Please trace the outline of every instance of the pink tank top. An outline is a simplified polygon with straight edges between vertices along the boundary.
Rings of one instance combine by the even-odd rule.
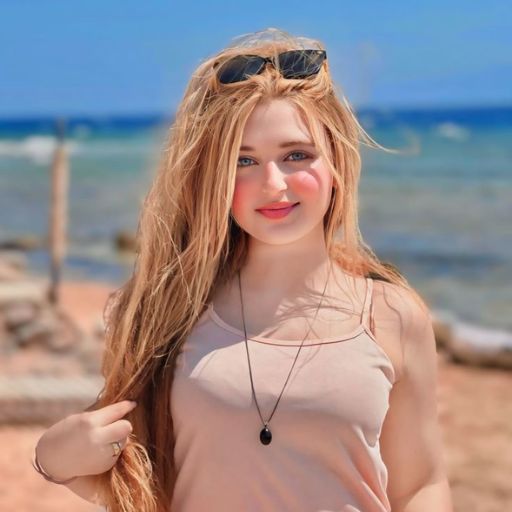
[[[360,324],[344,337],[314,339],[305,341],[269,426],[273,439],[267,446],[261,443],[259,435],[263,426],[252,395],[244,333],[223,321],[210,305],[199,319],[178,356],[171,396],[175,441],[174,457],[177,475],[170,512],[220,511],[225,512],[382,512],[391,510],[386,491],[388,473],[380,454],[379,436],[389,405],[389,393],[395,381],[395,372],[390,359],[374,338],[368,324],[373,281],[367,277],[367,288]],[[300,342],[256,336],[247,340],[256,397],[264,420],[269,418],[295,358]]]

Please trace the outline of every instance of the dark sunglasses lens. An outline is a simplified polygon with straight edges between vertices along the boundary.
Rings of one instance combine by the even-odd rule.
[[[238,56],[232,58],[222,65],[218,72],[218,78],[221,83],[231,83],[245,80],[250,76],[259,73],[263,67],[264,61],[261,57],[255,56]]]
[[[308,77],[319,72],[322,64],[326,57],[326,52],[322,50],[295,50],[286,52],[279,55],[279,65],[282,73],[285,78],[294,78],[299,79]]]

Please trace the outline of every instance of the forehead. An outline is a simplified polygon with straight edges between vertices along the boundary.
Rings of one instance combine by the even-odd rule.
[[[308,123],[304,120],[299,111],[291,102],[283,99],[276,99],[260,103],[255,107],[248,119],[244,128],[241,147],[280,146],[282,142],[297,141],[309,142],[314,145],[314,139],[308,127]],[[316,118],[309,121],[314,122],[319,126]]]

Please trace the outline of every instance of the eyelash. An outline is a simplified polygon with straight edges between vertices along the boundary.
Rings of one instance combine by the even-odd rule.
[[[302,151],[294,151],[287,155],[287,157],[288,157],[294,154],[300,154],[305,155],[305,158],[302,158],[298,160],[291,160],[295,162],[304,160],[308,158],[311,158],[308,154]],[[253,160],[252,158],[248,157],[239,157],[239,160],[250,159],[248,160]],[[239,164],[236,166],[241,167],[247,167],[250,165],[241,165]]]

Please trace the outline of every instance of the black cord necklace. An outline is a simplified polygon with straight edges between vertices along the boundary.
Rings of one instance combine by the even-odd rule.
[[[268,420],[264,422],[256,397],[253,381],[249,355],[248,344],[244,313],[242,293],[240,271],[238,271],[238,281],[239,285],[241,306],[245,340],[249,369],[252,392],[257,409],[261,420],[263,424],[263,428],[260,432],[260,440],[263,445],[268,445],[272,440],[272,434],[268,426],[269,423],[275,411],[286,386],[299,354],[303,346],[305,340],[311,329],[311,324],[302,341],[291,368],[282,390],[277,400],[273,410]],[[313,321],[315,320],[324,296],[332,269],[332,260],[322,295],[314,316]]]

